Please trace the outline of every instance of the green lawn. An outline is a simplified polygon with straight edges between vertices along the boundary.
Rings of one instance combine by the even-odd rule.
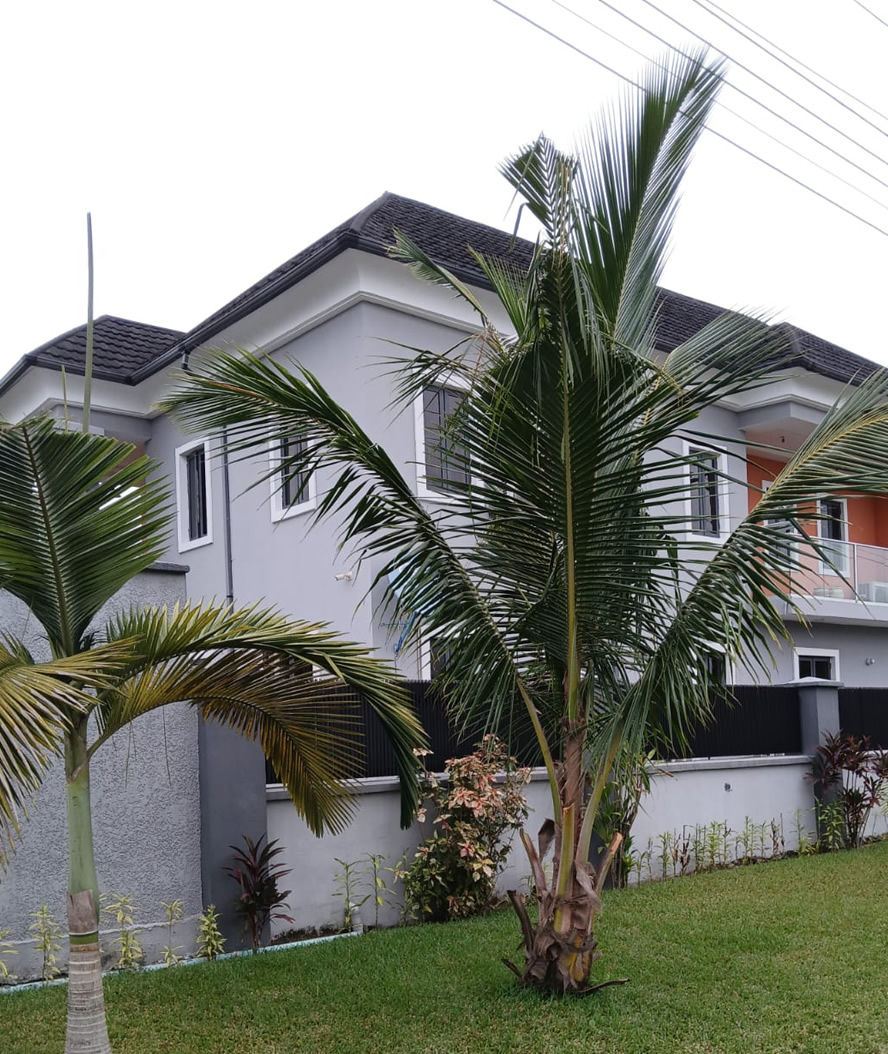
[[[599,979],[628,975],[631,983],[579,1000],[543,998],[518,989],[499,958],[516,956],[517,925],[509,912],[466,923],[404,929],[248,959],[109,980],[106,985],[112,1041],[117,1054],[321,1054],[467,1054],[572,1052],[713,1054],[717,1052],[819,1052],[823,1054],[886,1054],[888,1050],[888,842],[855,852],[793,860],[659,883],[608,895],[600,930]],[[63,1045],[64,989],[0,996],[0,1049],[6,1054],[59,1054]]]

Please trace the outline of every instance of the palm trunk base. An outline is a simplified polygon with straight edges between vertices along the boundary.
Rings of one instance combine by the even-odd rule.
[[[89,944],[71,946],[69,961],[68,1008],[65,1054],[112,1054],[107,1031],[101,968],[101,951],[98,942]]]
[[[71,939],[69,955],[68,1004],[65,1054],[112,1054],[106,1022],[101,962],[101,951],[96,925],[97,915],[91,891],[84,891],[68,897],[68,917]]]
[[[628,977],[590,984],[589,976],[593,963],[602,956],[597,950],[597,940],[587,927],[575,928],[563,933],[556,929],[554,915],[555,897],[545,895],[540,901],[539,920],[536,925],[531,921],[526,908],[526,898],[515,891],[509,891],[508,895],[519,918],[524,940],[524,965],[523,969],[503,958],[504,964],[517,975],[522,986],[538,990],[576,995],[586,995],[608,986],[627,983]],[[588,916],[593,909],[593,896],[588,904],[574,904],[581,916]],[[574,901],[585,900],[584,891],[577,891]]]

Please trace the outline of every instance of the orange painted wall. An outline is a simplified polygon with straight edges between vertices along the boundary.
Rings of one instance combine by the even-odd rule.
[[[757,504],[761,497],[760,492],[763,482],[773,481],[784,467],[784,463],[763,457],[756,451],[747,449],[746,455],[748,459],[747,468],[747,481],[750,487],[748,494],[748,510],[751,511]]]
[[[849,541],[888,548],[888,497],[842,495],[848,499]],[[748,494],[749,512],[758,503],[763,482],[773,480],[783,468],[783,463],[762,457],[755,451],[748,448],[747,480],[750,487]]]

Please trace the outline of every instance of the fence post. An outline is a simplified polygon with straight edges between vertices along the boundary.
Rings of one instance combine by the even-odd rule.
[[[842,686],[842,682],[825,680],[816,678],[804,678],[795,682],[798,689],[799,699],[801,746],[802,753],[813,756],[818,746],[823,744],[827,736],[837,734],[840,730],[839,703],[839,690]]]

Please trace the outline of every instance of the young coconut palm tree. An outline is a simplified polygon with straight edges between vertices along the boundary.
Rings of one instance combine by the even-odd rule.
[[[168,703],[190,701],[204,718],[216,720],[259,742],[313,832],[339,829],[349,820],[349,800],[342,782],[359,742],[345,692],[335,693],[342,681],[364,693],[394,745],[401,777],[402,821],[410,821],[419,797],[414,750],[425,739],[391,667],[321,626],[291,621],[268,609],[211,604],[131,611],[97,627],[99,611],[121,587],[165,552],[167,519],[165,486],[149,479],[155,464],[114,439],[58,429],[56,421],[35,420],[0,427],[0,587],[21,598],[43,630],[51,657],[37,662],[22,643],[5,635],[0,642],[0,831],[7,843],[16,836],[21,809],[40,786],[49,764],[63,758],[66,778],[69,851],[68,917],[71,940],[66,1054],[108,1054],[98,935],[99,886],[94,857],[90,804],[90,763],[114,734],[140,716]],[[293,667],[326,671],[327,678],[294,674]]]
[[[819,496],[842,490],[883,493],[888,487],[888,381],[883,373],[848,394],[806,441],[749,515],[720,546],[690,531],[685,503],[699,491],[700,451],[718,449],[715,438],[691,431],[703,410],[756,384],[780,362],[761,322],[726,313],[665,357],[653,346],[657,287],[680,180],[715,96],[720,71],[699,61],[674,58],[648,73],[642,90],[604,118],[578,156],[565,156],[543,138],[504,165],[504,174],[543,229],[525,269],[475,256],[510,320],[514,336],[497,333],[471,290],[400,235],[394,253],[427,279],[445,284],[475,308],[481,323],[477,338],[440,355],[420,351],[400,369],[398,393],[405,401],[458,376],[466,392],[441,445],[450,504],[430,512],[389,457],[307,372],[244,354],[220,355],[180,382],[168,406],[198,430],[223,427],[240,450],[262,450],[270,435],[304,434],[307,443],[292,468],[339,470],[338,484],[321,500],[317,516],[340,515],[342,538],[377,570],[376,583],[389,585],[388,602],[426,638],[447,636],[449,660],[441,681],[459,717],[503,733],[521,723],[533,730],[549,777],[552,811],[536,845],[523,838],[539,896],[538,922],[530,919],[522,895],[511,893],[524,936],[523,984],[569,992],[590,992],[599,894],[619,838],[594,865],[589,848],[604,787],[620,754],[636,756],[655,742],[675,743],[710,713],[708,661],[713,650],[768,671],[771,647],[788,636],[777,602],[791,603],[790,580],[804,545],[820,545],[803,532]],[[541,863],[550,848],[555,855],[550,879]],[[797,525],[789,534],[774,521]]]

